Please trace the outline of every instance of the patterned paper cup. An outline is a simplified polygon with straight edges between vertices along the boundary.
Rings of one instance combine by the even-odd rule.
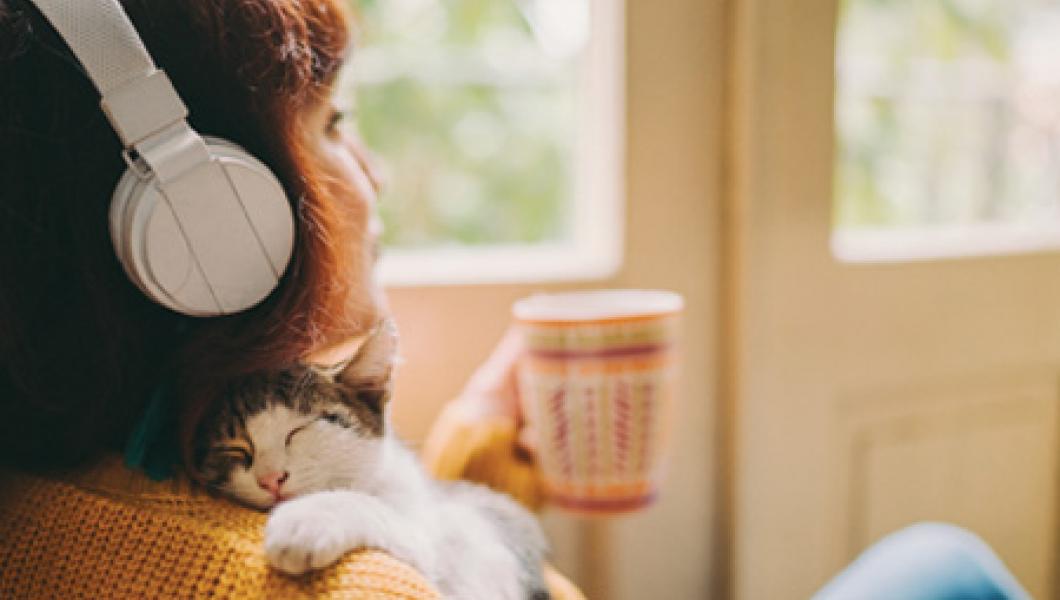
[[[519,386],[525,413],[536,430],[538,458],[548,496],[555,505],[580,512],[613,513],[634,510],[653,502],[660,484],[670,414],[674,400],[679,322],[683,306],[682,296],[672,292],[644,290],[605,290],[531,296],[515,303],[513,314],[524,335],[526,350],[519,364]]]

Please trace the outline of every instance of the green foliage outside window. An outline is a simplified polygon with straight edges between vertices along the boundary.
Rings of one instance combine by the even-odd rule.
[[[990,222],[1039,223],[1060,218],[1060,4],[1054,0],[842,0],[837,48],[838,89],[836,99],[837,145],[835,223],[843,228],[960,225]]]
[[[563,238],[567,231],[567,208],[570,202],[576,122],[575,57],[557,58],[546,55],[525,10],[528,0],[353,0],[358,32],[347,85],[356,106],[357,124],[366,143],[384,160],[389,181],[379,206],[386,226],[384,242],[391,247],[422,247],[546,242]]]

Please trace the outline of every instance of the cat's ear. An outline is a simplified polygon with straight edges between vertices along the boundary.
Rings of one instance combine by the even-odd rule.
[[[353,359],[336,375],[336,381],[356,393],[358,400],[365,402],[375,409],[381,412],[389,392],[391,376],[396,359],[398,338],[396,327],[391,319],[384,319],[365,341]]]

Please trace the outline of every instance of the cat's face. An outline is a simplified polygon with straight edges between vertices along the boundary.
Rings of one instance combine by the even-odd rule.
[[[358,489],[371,480],[382,460],[385,431],[385,406],[388,396],[394,343],[392,326],[381,327],[366,343],[355,359],[337,375],[329,376],[309,367],[297,367],[280,373],[254,376],[233,384],[227,403],[200,433],[197,445],[198,471],[209,487],[249,505],[264,509],[284,500],[312,492],[333,489]]]

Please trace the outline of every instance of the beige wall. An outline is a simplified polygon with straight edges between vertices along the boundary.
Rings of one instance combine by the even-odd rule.
[[[723,2],[702,0],[629,1],[628,5],[627,230],[625,266],[614,279],[565,287],[610,286],[670,288],[685,294],[687,303],[683,403],[679,409],[668,484],[657,506],[640,514],[587,526],[580,520],[552,513],[545,518],[557,549],[557,562],[595,599],[706,598],[711,584],[714,434],[718,216],[722,141],[721,120],[725,28]],[[468,374],[483,359],[508,323],[510,302],[528,293],[558,287],[543,285],[391,289],[390,300],[402,331],[404,364],[399,375],[399,391],[394,410],[398,429],[407,440],[421,441],[442,403],[458,392]]]

